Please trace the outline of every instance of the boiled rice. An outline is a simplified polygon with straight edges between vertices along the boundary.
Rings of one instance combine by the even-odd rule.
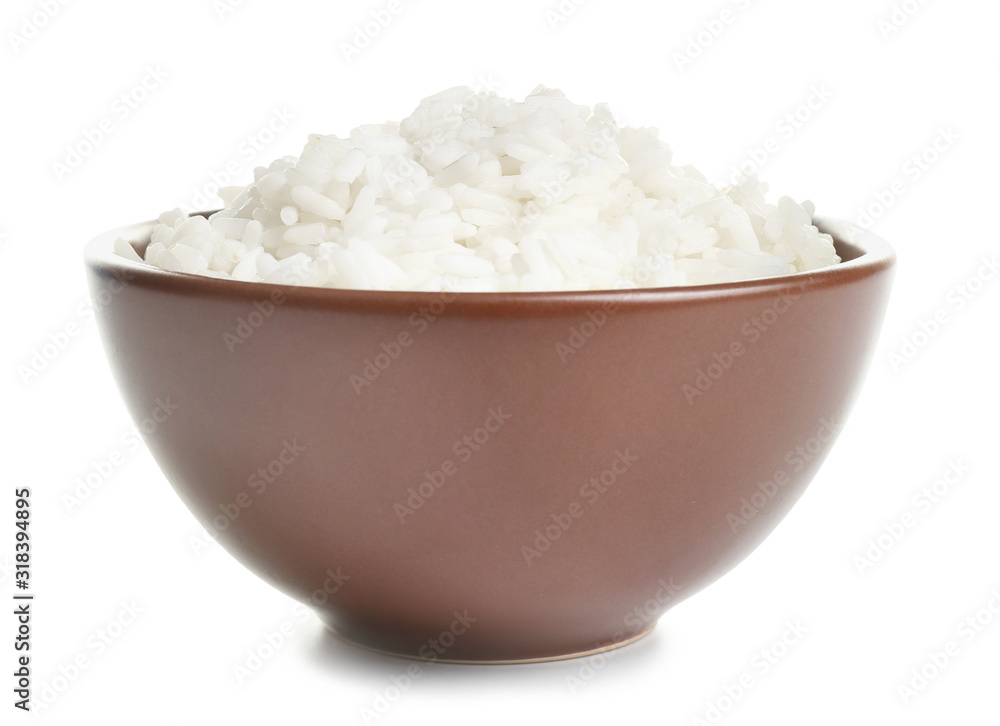
[[[718,283],[777,276],[816,269],[839,263],[831,237],[812,226],[813,204],[781,197],[775,205],[765,202],[766,185],[749,176],[724,189],[709,183],[694,167],[674,165],[670,146],[659,140],[656,129],[619,127],[605,104],[591,108],[573,103],[559,91],[540,87],[520,102],[458,86],[427,98],[402,122],[359,126],[347,138],[311,134],[300,157],[284,157],[255,170],[252,185],[220,189],[225,208],[207,218],[177,209],[160,216],[143,261],[166,270],[246,281],[355,289],[490,292],[625,289]],[[130,245],[119,239],[116,253],[138,260]]]

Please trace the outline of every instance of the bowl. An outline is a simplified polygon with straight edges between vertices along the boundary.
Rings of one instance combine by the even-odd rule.
[[[665,611],[714,581],[748,555],[784,517],[814,475],[843,426],[873,352],[887,302],[895,256],[885,241],[844,221],[816,219],[817,226],[833,235],[843,263],[816,271],[738,283],[622,291],[531,293],[425,293],[322,289],[224,280],[156,269],[113,254],[113,241],[121,235],[140,253],[149,240],[153,221],[117,229],[95,238],[85,250],[88,281],[105,350],[125,402],[161,469],[192,513],[235,558],[277,589],[309,605],[342,638],[370,649],[427,660],[480,663],[524,662],[574,657],[624,645],[648,633]]]

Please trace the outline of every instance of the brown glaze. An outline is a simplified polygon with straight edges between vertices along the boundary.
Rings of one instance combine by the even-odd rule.
[[[888,297],[894,257],[886,243],[845,223],[819,220],[835,237],[844,263],[824,270],[767,280],[697,287],[581,293],[440,294],[334,290],[236,282],[152,269],[114,256],[111,242],[120,234],[142,250],[153,223],[114,230],[92,241],[85,252],[89,281],[108,358],[132,416],[140,422],[166,398],[175,409],[145,437],[150,450],[186,505],[235,557],[269,583],[311,606],[343,637],[377,650],[438,660],[488,662],[557,658],[614,646],[647,631],[665,610],[718,578],[750,553],[779,522],[812,478],[845,418],[873,351]],[[421,483],[430,478],[444,484],[416,508]]]

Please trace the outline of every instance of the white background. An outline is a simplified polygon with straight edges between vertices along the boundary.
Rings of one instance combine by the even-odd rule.
[[[3,100],[0,232],[4,286],[2,389],[6,491],[0,509],[2,598],[11,602],[14,487],[33,488],[34,695],[60,691],[39,717],[51,724],[361,723],[380,693],[394,700],[374,723],[709,723],[711,702],[726,708],[721,723],[897,724],[998,723],[995,690],[1000,670],[1000,591],[997,340],[1000,282],[978,277],[1000,252],[997,230],[999,7],[988,1],[908,2],[894,26],[891,0],[664,3],[634,0],[572,2],[553,3],[407,0],[362,51],[345,58],[344,45],[384,2],[244,1],[223,14],[212,0],[150,3],[107,1],[55,3],[6,0],[0,18],[0,96]],[[364,653],[327,635],[319,623],[207,541],[142,446],[136,446],[86,302],[81,250],[91,236],[191,201],[230,160],[242,163],[238,184],[250,181],[251,166],[237,150],[280,110],[295,120],[259,153],[259,162],[299,150],[308,132],[345,134],[357,124],[405,117],[422,97],[454,85],[489,86],[518,99],[542,82],[585,104],[608,101],[623,123],[658,126],[677,156],[721,183],[756,149],[775,139],[760,172],[775,193],[813,199],[820,214],[857,220],[864,208],[899,255],[894,293],[876,355],[849,423],[803,499],[763,546],[725,578],[668,612],[653,635],[609,658],[515,667],[425,666],[410,687],[392,688],[410,662]],[[959,653],[906,704],[897,689],[951,640]],[[13,615],[3,615],[3,723],[26,717],[12,707]],[[859,568],[856,558],[907,512],[915,521],[872,567]],[[779,641],[789,621],[809,630],[764,674],[754,655]],[[113,452],[122,463],[76,506],[66,496]],[[242,684],[234,672],[281,627],[290,635]],[[104,118],[112,128],[78,164],[55,167]],[[953,465],[966,471],[928,508],[915,498]],[[943,131],[954,139],[918,173],[910,158],[923,153]],[[728,704],[724,689],[746,674],[754,687]],[[55,339],[65,344],[27,376],[32,357]],[[125,628],[107,628],[128,606],[142,610]],[[727,8],[720,34],[691,40]],[[812,98],[798,129],[781,120]],[[930,336],[919,326],[940,313],[946,321]],[[980,613],[980,631],[959,628],[963,619]],[[120,96],[146,96],[128,109]],[[101,630],[120,636],[101,646]]]

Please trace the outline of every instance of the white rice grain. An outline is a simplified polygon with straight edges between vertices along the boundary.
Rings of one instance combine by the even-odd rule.
[[[366,289],[473,292],[626,289],[702,284],[770,277],[820,268],[839,262],[831,238],[812,225],[814,205],[782,196],[775,205],[765,201],[767,186],[748,176],[725,188],[712,185],[694,166],[675,164],[672,151],[653,128],[619,127],[604,103],[591,109],[573,102],[558,91],[541,87],[519,102],[457,86],[427,98],[403,121],[358,126],[346,138],[311,133],[300,157],[284,157],[254,169],[251,185],[220,189],[224,209],[208,218],[176,209],[160,214],[142,259],[123,239],[114,243],[118,255],[172,271],[254,282]]]

